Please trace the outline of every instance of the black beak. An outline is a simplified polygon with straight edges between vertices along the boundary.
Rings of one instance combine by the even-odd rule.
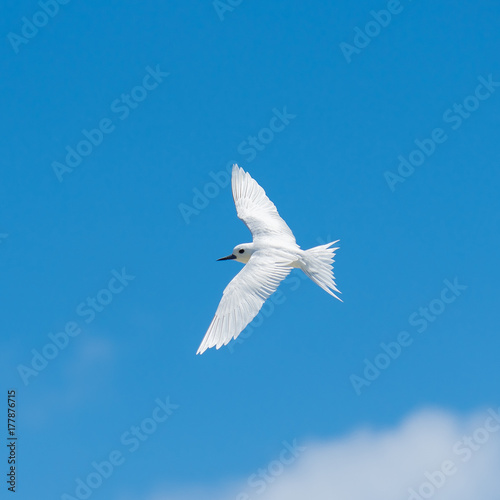
[[[218,261],[229,260],[236,259],[236,256],[232,254],[230,255],[216,260]]]

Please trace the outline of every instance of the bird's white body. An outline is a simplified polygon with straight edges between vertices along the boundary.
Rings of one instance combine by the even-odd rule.
[[[335,285],[332,264],[337,248],[331,248],[334,242],[303,251],[296,242],[293,234],[263,190],[251,176],[237,165],[233,165],[232,176],[232,189],[238,217],[243,220],[252,233],[253,242],[237,245],[230,256],[218,260],[236,260],[246,265],[227,286],[213,320],[197,352],[201,354],[208,348],[215,346],[217,349],[239,335],[258,313],[264,302],[277,288],[282,280],[291,272],[292,268],[299,268],[329,294],[337,298],[334,292],[340,293]]]

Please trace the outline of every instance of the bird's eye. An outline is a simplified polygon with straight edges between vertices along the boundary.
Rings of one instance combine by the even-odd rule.
[[[244,253],[244,249],[240,249],[239,252],[240,254]]]

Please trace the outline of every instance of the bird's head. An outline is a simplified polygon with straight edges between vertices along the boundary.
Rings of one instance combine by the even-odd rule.
[[[222,260],[235,260],[242,263],[246,264],[249,260],[254,251],[253,243],[246,243],[244,244],[240,244],[234,247],[232,254],[217,260],[221,261]]]

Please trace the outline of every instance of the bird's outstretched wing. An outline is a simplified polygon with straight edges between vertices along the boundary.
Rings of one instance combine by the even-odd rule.
[[[264,239],[278,239],[295,244],[295,238],[292,232],[286,223],[280,216],[273,202],[269,200],[264,190],[249,174],[235,164],[232,170],[232,193],[238,216],[247,226],[252,234],[254,242]]]
[[[214,346],[218,349],[222,346],[228,344],[231,339],[236,338],[258,313],[266,299],[276,290],[282,280],[290,273],[291,269],[287,264],[287,260],[277,257],[274,252],[256,251],[244,267],[226,287],[214,317],[196,354],[202,354],[206,349]]]

